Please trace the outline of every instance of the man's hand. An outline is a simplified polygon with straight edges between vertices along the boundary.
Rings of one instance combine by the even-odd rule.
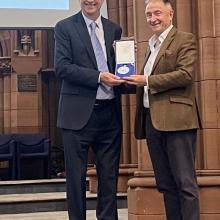
[[[125,82],[126,81],[120,78],[121,77],[116,76],[113,74],[109,72],[101,72],[100,75],[100,82],[102,82],[109,86],[116,86],[121,84]]]
[[[135,85],[140,87],[142,86],[146,86],[147,84],[146,80],[146,76],[144,75],[132,75],[129,77],[124,77],[123,80],[125,80],[126,83],[130,85]]]

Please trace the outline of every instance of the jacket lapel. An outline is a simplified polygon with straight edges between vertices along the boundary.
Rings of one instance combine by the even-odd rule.
[[[155,60],[152,70],[152,72],[153,74],[154,70],[160,59],[165,53],[166,50],[170,44],[173,40],[177,30],[175,29],[177,28],[173,27],[162,44],[162,45]]]
[[[148,47],[144,60],[141,70],[140,74],[143,75],[144,75],[144,69],[146,64],[151,52],[149,47]]]
[[[111,27],[107,21],[103,17],[101,18],[102,20],[104,35],[106,49],[107,61],[109,69],[109,73],[110,72],[114,71],[112,69],[112,65],[108,63],[111,62],[111,57],[110,48],[112,48],[112,31]]]
[[[78,32],[80,36],[80,37],[84,43],[86,49],[88,53],[88,54],[90,57],[96,68],[97,68],[97,64],[93,48],[90,37],[86,24],[80,11],[77,15],[77,22],[75,24],[76,29]]]

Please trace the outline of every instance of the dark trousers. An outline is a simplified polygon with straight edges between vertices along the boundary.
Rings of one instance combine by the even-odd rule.
[[[198,191],[195,170],[195,159],[196,137],[197,129],[190,130],[169,132],[159,131],[155,129],[152,125],[150,114],[148,109],[146,109],[146,134],[148,147],[155,175],[158,190],[163,193],[167,220],[199,220],[200,218]]]
[[[89,146],[91,146],[93,151],[98,179],[98,195],[96,213],[98,220],[118,220],[117,207],[117,201],[116,197],[117,189],[117,183],[121,145],[121,126],[115,111],[114,104],[108,104],[106,105],[99,105],[94,107],[94,110],[88,123],[82,130],[75,131],[71,130],[63,129],[63,139],[65,154],[66,177],[68,210],[70,220],[86,220],[86,181],[87,159]]]

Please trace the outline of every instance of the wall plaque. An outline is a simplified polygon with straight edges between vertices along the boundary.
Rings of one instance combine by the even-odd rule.
[[[36,92],[37,90],[37,75],[32,75],[34,74],[30,75],[29,74],[27,75],[17,75],[17,82],[18,92]]]

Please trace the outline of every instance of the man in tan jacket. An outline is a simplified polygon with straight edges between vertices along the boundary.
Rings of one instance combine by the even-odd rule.
[[[135,134],[138,139],[146,138],[153,166],[158,189],[164,196],[164,200],[167,218],[169,220],[199,220],[199,207],[198,188],[196,180],[195,167],[195,159],[196,135],[198,127],[198,118],[197,114],[194,90],[194,79],[195,71],[194,67],[197,56],[197,50],[194,36],[190,33],[178,31],[172,24],[173,14],[173,10],[171,4],[168,0],[150,0],[146,2],[146,18],[149,26],[152,30],[154,34],[149,40],[149,46],[140,75],[135,75],[125,78],[128,84],[137,85],[137,107],[135,129]]]

